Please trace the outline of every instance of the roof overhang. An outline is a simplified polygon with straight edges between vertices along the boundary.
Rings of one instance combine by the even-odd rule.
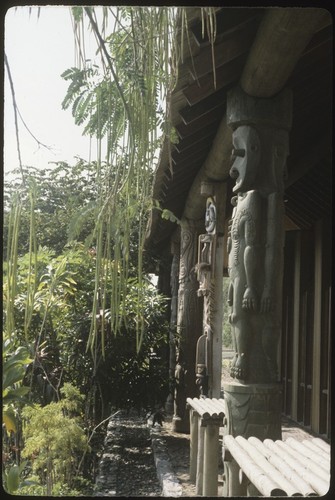
[[[288,166],[287,192],[289,197],[294,185],[307,171],[311,171],[321,163],[326,171],[323,175],[327,176],[330,168],[330,155],[332,144],[331,122],[332,76],[332,19],[328,10],[316,8],[227,8],[217,9],[217,34],[214,50],[215,72],[213,71],[212,48],[208,40],[202,38],[200,8],[190,8],[189,30],[192,35],[191,52],[179,65],[179,79],[171,100],[172,124],[178,135],[178,143],[173,144],[165,137],[154,179],[153,198],[159,202],[161,207],[170,211],[178,218],[202,219],[205,208],[205,199],[200,196],[200,186],[203,181],[230,182],[229,174],[231,150],[231,131],[226,122],[227,91],[239,84],[248,95],[263,98],[273,97],[286,86],[293,90],[293,121],[291,133],[291,148]],[[153,208],[148,229],[145,247],[151,253],[158,255],[164,250],[175,228],[175,224],[162,218],[160,210]],[[286,204],[288,214],[293,221],[297,196],[295,191],[291,204]],[[305,214],[303,221],[296,218],[300,225],[307,224]],[[316,196],[320,202],[323,193],[318,192]]]

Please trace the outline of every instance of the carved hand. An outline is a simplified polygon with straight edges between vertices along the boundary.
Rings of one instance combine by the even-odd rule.
[[[242,303],[242,308],[253,311],[257,311],[257,298],[256,294],[252,288],[251,287],[247,287],[244,293]]]

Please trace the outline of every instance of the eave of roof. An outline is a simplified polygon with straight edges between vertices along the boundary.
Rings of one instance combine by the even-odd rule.
[[[249,64],[249,72],[254,70],[252,65],[257,65],[257,57],[269,64],[267,51],[261,56],[263,49],[261,35],[269,30],[268,19],[275,25],[278,19],[278,12],[286,9],[265,9],[223,8],[217,11],[218,34],[215,46],[215,62],[216,84],[215,88],[210,43],[201,39],[201,27],[200,8],[192,11],[192,20],[189,24],[193,38],[190,57],[185,57],[179,68],[180,77],[172,98],[172,124],[179,135],[178,144],[170,144],[168,138],[164,141],[154,181],[153,198],[159,201],[162,207],[168,209],[180,218],[184,216],[201,217],[205,202],[199,195],[200,180],[208,178],[223,181],[228,179],[231,133],[225,123],[226,97],[228,90],[244,79],[248,82],[246,70]],[[300,25],[299,41],[303,39],[295,61],[284,79],[284,85],[292,88],[294,95],[293,113],[294,117],[291,134],[291,153],[288,163],[289,177],[297,177],[297,166],[304,150],[325,142],[324,129],[331,129],[330,116],[330,105],[332,93],[332,29],[330,16],[322,9],[316,9]],[[157,255],[162,251],[175,228],[171,222],[161,219],[158,211],[154,209],[146,241],[146,248]],[[297,11],[294,16],[282,16],[283,27],[279,25],[287,44],[290,33],[299,18]],[[274,67],[282,62],[279,49],[279,59]],[[293,207],[289,215],[294,219]],[[171,148],[171,162],[168,148]],[[319,17],[312,19],[315,13]],[[276,47],[270,50],[278,52]],[[212,161],[213,153],[217,157]]]

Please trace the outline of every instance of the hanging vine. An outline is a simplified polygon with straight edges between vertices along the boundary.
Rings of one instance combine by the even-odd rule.
[[[136,345],[140,351],[145,332],[145,320],[143,310],[143,248],[148,216],[151,206],[151,193],[154,170],[162,140],[171,135],[170,110],[170,99],[178,79],[178,68],[186,34],[186,44],[190,48],[188,29],[187,8],[123,6],[117,7],[71,7],[71,13],[76,50],[75,66],[66,70],[61,76],[68,82],[68,89],[62,104],[63,109],[70,109],[77,125],[83,127],[83,133],[96,142],[97,153],[96,184],[96,205],[88,211],[91,218],[94,211],[95,227],[86,244],[95,247],[95,286],[88,348],[93,351],[97,348],[104,350],[104,336],[107,313],[112,332],[116,335],[127,322],[125,303],[130,284],[136,275],[137,296]],[[8,332],[14,331],[12,310],[15,293],[15,279],[17,255],[17,236],[19,229],[20,201],[19,196],[14,202],[9,227],[7,320]],[[34,301],[35,285],[33,279],[35,274],[37,245],[34,225],[36,192],[32,186],[27,186],[31,209],[31,219],[29,275],[25,315],[25,333],[29,328]],[[215,39],[215,14],[213,8],[201,8],[203,19],[203,25],[213,46]],[[87,59],[87,47],[89,30],[96,41],[96,53],[92,60]],[[77,221],[70,221],[70,227],[78,228],[86,218],[82,215]],[[19,163],[22,166],[18,141]],[[5,62],[10,77],[8,61]]]
[[[161,143],[158,138],[159,122],[166,135],[170,135],[170,98],[177,81],[180,56],[183,52],[184,32],[190,47],[186,9],[165,7],[112,7],[99,10],[89,7],[72,9],[78,53],[78,58],[82,63],[82,68],[72,68],[62,75],[71,83],[63,103],[64,108],[71,107],[76,123],[85,125],[84,132],[97,137],[100,153],[102,139],[107,137],[107,149],[104,167],[100,156],[99,192],[97,222],[95,230],[95,238],[97,250],[96,267],[96,282],[89,347],[93,348],[99,335],[98,326],[99,311],[109,306],[112,329],[116,334],[125,320],[124,314],[129,275],[134,271],[129,269],[130,235],[136,230],[138,297],[136,349],[140,350],[145,329],[141,305],[143,301],[143,248],[148,212],[150,207],[152,179],[157,153]],[[99,63],[83,60],[85,45],[79,35],[79,24],[84,27],[85,17],[97,43],[97,53],[100,57]],[[215,14],[212,8],[203,8],[203,19],[212,47],[215,40]],[[107,299],[108,282],[112,283],[110,295]],[[164,103],[166,103],[165,116],[161,118]],[[104,345],[103,328],[99,327],[102,334],[101,344]],[[111,257],[111,266],[105,263]]]

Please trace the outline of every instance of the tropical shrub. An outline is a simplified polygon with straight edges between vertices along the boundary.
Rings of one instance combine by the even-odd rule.
[[[83,397],[75,387],[67,383],[60,391],[63,397],[60,401],[51,403],[43,407],[37,404],[25,407],[22,412],[24,422],[23,435],[25,444],[21,455],[30,460],[32,472],[39,480],[39,484],[44,486],[43,494],[49,496],[59,495],[61,490],[63,495],[73,490],[78,474],[78,467],[82,454],[87,451],[88,444],[83,425],[81,409]]]
[[[166,320],[166,299],[158,293],[154,286],[147,281],[143,283],[140,288],[136,278],[131,278],[127,288],[126,313],[121,332],[116,336],[107,336],[106,355],[101,361],[97,375],[97,380],[100,386],[104,402],[112,407],[153,409],[154,407],[164,405],[169,391],[168,354],[168,324]],[[139,317],[138,303],[140,302],[140,315],[145,324],[145,335],[141,349],[137,352],[135,341],[135,324]],[[109,329],[108,310],[106,316],[106,328]],[[143,293],[143,297],[139,297],[139,293]]]

